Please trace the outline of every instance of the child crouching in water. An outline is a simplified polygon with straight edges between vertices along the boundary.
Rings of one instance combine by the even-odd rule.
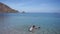
[[[33,30],[38,29],[40,29],[40,27],[36,28],[36,26],[34,25],[30,27],[29,30],[31,32],[33,32]]]

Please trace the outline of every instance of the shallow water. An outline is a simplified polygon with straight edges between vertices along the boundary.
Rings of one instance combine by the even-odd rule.
[[[22,14],[16,13],[18,14],[14,13],[6,13],[2,15],[0,13],[0,34],[60,34],[60,14],[46,13],[28,13]],[[32,33],[28,31],[28,28],[32,25],[40,26],[41,28],[36,30]]]

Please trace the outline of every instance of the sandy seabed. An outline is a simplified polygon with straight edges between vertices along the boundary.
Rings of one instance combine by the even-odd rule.
[[[0,29],[0,34],[60,34],[60,29],[59,31],[55,29],[50,28],[46,29],[47,28],[42,28],[39,30],[34,31],[33,33],[28,31],[28,30],[25,29],[24,31],[24,28],[20,29],[12,28],[5,28],[7,29],[4,28],[2,29]]]

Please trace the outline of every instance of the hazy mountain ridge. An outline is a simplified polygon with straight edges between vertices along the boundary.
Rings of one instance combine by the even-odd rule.
[[[18,13],[18,11],[14,9],[11,8],[3,3],[0,2],[0,13]]]

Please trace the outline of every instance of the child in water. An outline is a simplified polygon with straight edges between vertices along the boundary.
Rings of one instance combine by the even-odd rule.
[[[34,25],[30,27],[29,30],[31,32],[33,32],[33,30],[38,29],[41,27],[36,28],[36,26]]]

